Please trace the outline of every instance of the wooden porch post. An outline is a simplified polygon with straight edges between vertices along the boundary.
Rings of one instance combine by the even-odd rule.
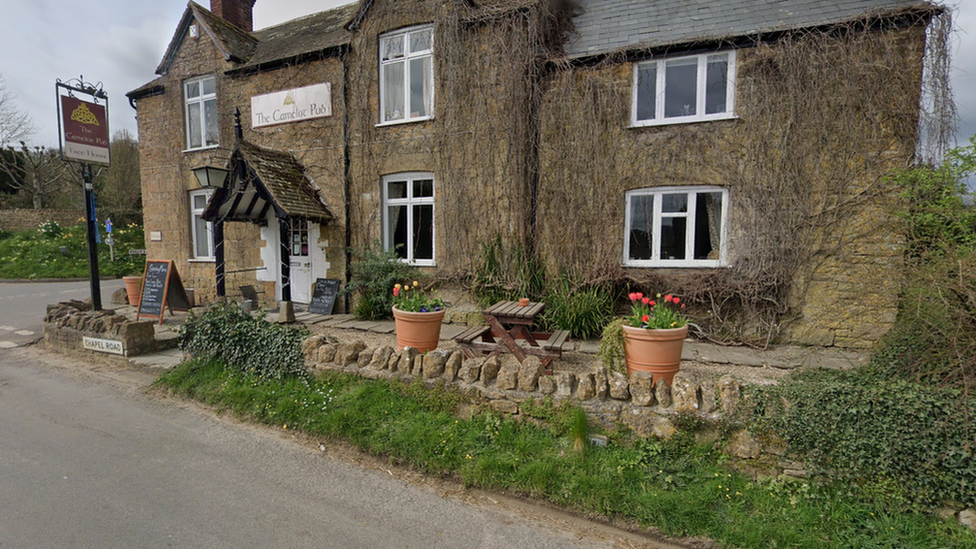
[[[290,275],[290,257],[289,222],[287,218],[279,218],[281,267],[280,265],[281,277],[281,300],[287,302],[291,302]]]
[[[225,286],[225,268],[224,245],[224,223],[223,219],[218,219],[214,224],[215,271],[216,281],[216,294],[218,298],[225,297],[226,293]]]

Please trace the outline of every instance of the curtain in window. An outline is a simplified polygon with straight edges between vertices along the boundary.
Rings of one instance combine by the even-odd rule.
[[[712,249],[708,255],[707,259],[719,259],[721,247],[722,203],[722,193],[704,193],[699,195],[704,201],[708,219],[708,229],[710,241]]]
[[[385,120],[398,120],[404,118],[404,72],[405,64],[401,62],[384,65],[383,69],[384,73],[384,112]]]

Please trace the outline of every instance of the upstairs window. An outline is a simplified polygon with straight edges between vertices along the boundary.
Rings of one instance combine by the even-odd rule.
[[[380,123],[388,123],[429,119],[433,114],[433,30],[431,26],[424,26],[389,33],[380,37]]]
[[[634,78],[632,120],[633,126],[644,126],[725,119],[733,117],[735,51],[720,53],[661,59],[634,64]]]
[[[727,264],[726,250],[727,230],[728,190],[716,187],[663,187],[630,191],[626,196],[626,232],[624,246],[624,265],[638,267],[715,267]]]
[[[210,76],[189,80],[184,83],[184,90],[186,118],[187,149],[193,149],[218,146],[217,102],[214,76]]]
[[[384,249],[395,250],[401,259],[414,265],[427,266],[434,266],[434,181],[432,173],[407,173],[386,176],[383,181],[384,223]]]

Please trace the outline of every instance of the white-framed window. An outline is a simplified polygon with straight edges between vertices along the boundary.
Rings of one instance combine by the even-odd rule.
[[[188,150],[218,146],[219,141],[218,136],[217,104],[215,79],[212,75],[188,80],[184,82],[185,113],[187,146]]]
[[[632,118],[632,126],[646,126],[715,120],[733,118],[735,70],[736,55],[734,51],[650,60],[634,64]]]
[[[412,264],[422,266],[434,266],[434,174],[418,172],[389,175],[383,178],[383,236],[384,249],[395,250],[402,259]]]
[[[718,187],[657,187],[630,191],[626,193],[626,203],[624,253],[624,265],[638,267],[714,267],[727,265],[728,190]]]
[[[192,259],[203,260],[214,260],[213,224],[203,219],[202,215],[213,193],[213,189],[202,189],[189,192],[192,248],[191,253]]]
[[[380,65],[380,123],[394,123],[430,119],[433,115],[433,27],[428,25],[401,30],[381,35],[379,41]]]

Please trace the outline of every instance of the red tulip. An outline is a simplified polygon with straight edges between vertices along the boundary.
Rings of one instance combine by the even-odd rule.
[[[642,303],[646,305],[649,304],[650,300],[648,297],[644,297],[643,299],[642,297]]]
[[[680,303],[680,299],[678,297],[674,297],[673,299],[673,303],[678,304]]]
[[[393,295],[396,297],[398,297],[400,288],[395,287],[393,290]]]
[[[665,297],[665,302],[670,302],[673,300],[673,296],[669,294],[668,293]]]
[[[656,302],[652,300],[647,303],[652,307],[656,306]]]
[[[647,315],[643,315],[642,318],[642,322],[647,323],[649,319],[649,316]]]

